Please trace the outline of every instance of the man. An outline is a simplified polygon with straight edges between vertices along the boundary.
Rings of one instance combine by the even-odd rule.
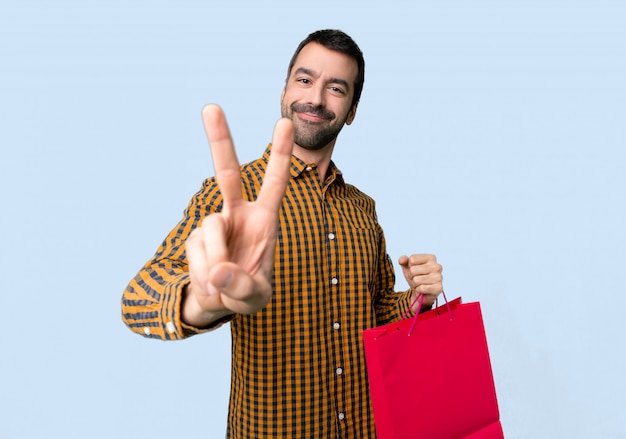
[[[401,293],[394,292],[395,275],[372,199],[344,181],[331,157],[339,131],[354,121],[364,79],[363,55],[352,39],[341,31],[325,30],[312,33],[300,44],[291,61],[281,100],[282,119],[276,125],[272,142],[261,158],[240,168],[222,109],[211,104],[203,109],[203,117],[213,156],[216,177],[207,179],[186,210],[183,219],[166,238],[155,255],[131,281],[123,297],[123,320],[132,330],[146,336],[164,339],[178,339],[210,330],[230,321],[232,336],[232,376],[227,438],[375,438],[361,335],[364,329],[398,320],[420,296],[424,307],[430,307],[442,289],[442,269],[433,255],[402,256],[398,261],[411,290]],[[415,371],[417,377],[430,371]]]

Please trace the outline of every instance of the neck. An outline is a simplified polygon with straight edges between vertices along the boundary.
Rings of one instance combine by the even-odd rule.
[[[326,176],[330,163],[334,146],[334,141],[332,143],[319,150],[311,150],[303,148],[296,144],[294,144],[293,155],[308,164],[315,164],[317,167],[319,178],[322,183],[326,180]]]

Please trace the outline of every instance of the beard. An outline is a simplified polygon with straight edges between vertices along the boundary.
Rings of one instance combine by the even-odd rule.
[[[308,150],[320,150],[336,139],[343,127],[347,119],[347,115],[341,120],[335,120],[335,113],[322,106],[315,106],[297,103],[293,103],[290,107],[285,104],[281,104],[281,110],[282,116],[292,120],[294,127],[294,140],[297,145]],[[294,116],[297,112],[314,114],[328,122],[328,124],[322,124],[300,119]]]

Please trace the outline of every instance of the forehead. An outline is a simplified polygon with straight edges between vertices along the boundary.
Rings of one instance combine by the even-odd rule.
[[[328,49],[320,44],[313,42],[304,46],[298,55],[295,61],[290,74],[294,74],[299,69],[306,69],[321,77],[342,79],[350,84],[354,84],[358,74],[358,66],[356,60],[346,54],[336,51]]]

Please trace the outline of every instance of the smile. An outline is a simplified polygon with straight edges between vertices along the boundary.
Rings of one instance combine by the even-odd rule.
[[[311,122],[315,123],[322,122],[328,120],[328,119],[323,117],[320,115],[312,113],[304,112],[296,112],[299,118],[307,122]]]

